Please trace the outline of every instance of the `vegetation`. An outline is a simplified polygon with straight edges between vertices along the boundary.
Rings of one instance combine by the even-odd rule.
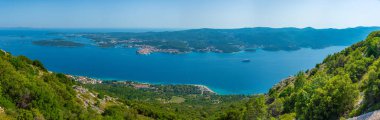
[[[114,106],[105,106],[103,114],[99,113],[90,107],[86,107],[83,103],[83,99],[79,99],[77,96],[77,91],[73,87],[76,83],[62,74],[49,73],[39,61],[33,61],[23,56],[16,57],[0,50],[0,119],[14,119],[29,120],[33,119],[38,120],[49,119],[53,120],[68,119],[118,119],[120,118],[137,119],[137,112],[122,104],[114,104]],[[98,99],[96,100],[100,101],[102,100]],[[109,102],[105,102],[107,105]]]
[[[198,90],[196,87],[188,85],[153,85],[154,89],[136,89],[130,86],[119,84],[107,83],[105,84],[86,84],[85,86],[91,90],[97,91],[102,94],[105,94],[122,99],[124,103],[136,110],[140,114],[157,119],[216,119],[224,110],[231,109],[235,108],[235,106],[240,106],[248,100],[249,96],[241,95],[225,95],[205,94],[201,94],[198,92],[192,92]]]

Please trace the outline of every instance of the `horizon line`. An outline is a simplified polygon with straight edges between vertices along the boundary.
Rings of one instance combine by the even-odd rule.
[[[208,27],[195,27],[183,28],[177,27],[179,28],[169,27],[151,27],[153,28],[145,27],[1,27],[0,25],[0,29],[172,29],[183,30],[202,29],[233,29],[258,28],[271,28],[275,29],[288,28],[305,29],[309,28],[314,29],[342,29],[359,28],[363,28],[380,27],[380,25],[378,26],[363,26],[345,27],[340,28],[328,27],[320,27],[322,28],[316,27],[310,27],[312,26],[304,27],[294,27],[290,26],[286,27],[275,27],[265,26],[247,27],[242,27],[226,28]]]

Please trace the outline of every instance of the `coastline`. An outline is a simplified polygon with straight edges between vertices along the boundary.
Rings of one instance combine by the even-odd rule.
[[[214,93],[218,95],[220,95],[205,85],[195,84],[189,84],[187,85],[192,85],[198,87],[202,90],[212,92],[210,93]]]
[[[75,81],[79,82],[83,84],[102,84],[108,81],[112,81],[122,83],[128,83],[128,82],[132,83],[133,86],[138,86],[145,85],[149,86],[156,85],[188,85],[197,87],[201,92],[201,94],[205,93],[206,92],[211,93],[217,95],[221,95],[221,94],[216,92],[207,86],[206,85],[196,84],[170,84],[154,83],[142,82],[131,80],[124,80],[110,79],[94,78],[86,76],[71,75],[67,74],[65,75]],[[149,88],[145,86],[144,86],[143,88]],[[137,88],[141,88],[139,87],[134,87]]]

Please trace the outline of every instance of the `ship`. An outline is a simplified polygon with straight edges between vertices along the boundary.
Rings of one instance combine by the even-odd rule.
[[[247,63],[252,61],[249,59],[244,59],[240,61],[242,62]]]

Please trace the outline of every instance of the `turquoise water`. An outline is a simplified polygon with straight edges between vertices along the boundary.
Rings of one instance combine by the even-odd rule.
[[[322,49],[313,49],[305,48],[295,51],[276,51],[274,52],[259,50],[255,52],[242,52],[230,54],[220,53],[193,53],[176,55],[159,53],[155,53],[147,56],[141,55],[136,55],[135,49],[125,48],[101,48],[94,46],[91,40],[83,38],[68,38],[70,40],[86,44],[85,47],[70,48],[60,47],[50,47],[33,45],[30,41],[57,38],[61,38],[64,36],[46,34],[52,32],[79,32],[72,30],[0,30],[0,48],[10,52],[15,55],[24,55],[28,57],[42,61],[47,68],[52,71],[76,75],[81,75],[109,80],[130,80],[142,82],[166,84],[200,84],[205,85],[220,94],[242,94],[265,93],[275,84],[281,80],[302,70],[313,68],[315,64],[319,63],[329,54],[340,51],[346,47],[342,46],[335,46]],[[242,59],[251,59],[250,63],[241,63]],[[91,30],[82,30],[81,32],[91,32]]]

